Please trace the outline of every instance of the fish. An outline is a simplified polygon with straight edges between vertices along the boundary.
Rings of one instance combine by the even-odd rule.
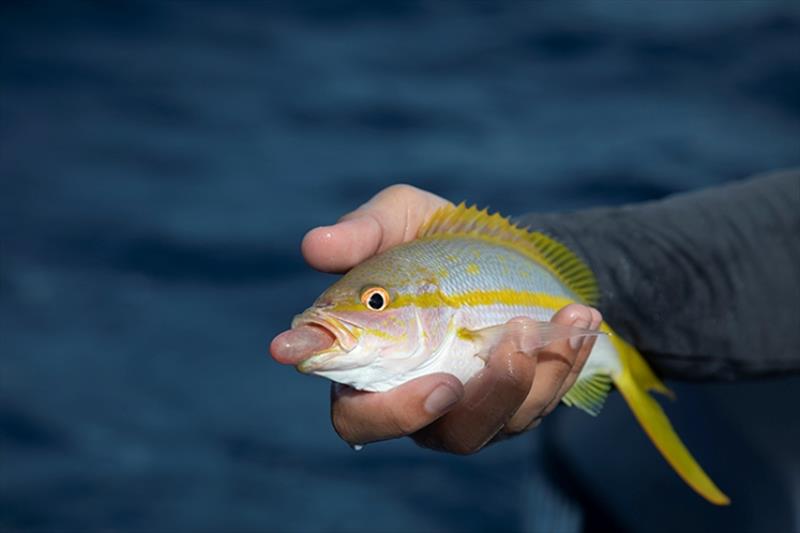
[[[317,375],[364,391],[386,391],[418,377],[437,372],[450,373],[465,383],[485,366],[489,350],[517,321],[508,322],[514,317],[528,317],[534,325],[533,330],[514,334],[526,341],[522,351],[536,350],[555,340],[594,335],[596,343],[576,381],[561,401],[596,416],[613,386],[617,389],[652,442],[678,475],[701,496],[715,505],[727,505],[731,502],[703,470],[680,439],[659,403],[649,393],[655,392],[674,397],[637,350],[603,321],[598,331],[555,325],[548,321],[560,309],[571,303],[597,305],[600,293],[594,273],[575,253],[549,235],[516,225],[507,217],[464,204],[442,206],[423,224],[414,240],[391,248],[358,264],[324,291],[308,309],[294,318],[291,328],[308,327],[321,328],[335,340],[296,365],[300,372]]]

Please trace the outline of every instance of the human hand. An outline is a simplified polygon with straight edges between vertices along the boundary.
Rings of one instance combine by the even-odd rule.
[[[487,366],[465,385],[450,374],[433,374],[416,379],[384,393],[362,392],[334,383],[331,399],[332,422],[337,432],[347,443],[358,444],[408,435],[423,446],[461,454],[476,452],[494,438],[521,432],[538,424],[542,417],[551,412],[575,381],[593,346],[594,337],[554,342],[545,348],[528,354],[518,351],[513,338],[501,339],[491,351]],[[303,255],[311,266],[323,271],[343,272],[372,256],[398,244],[414,239],[419,228],[432,213],[449,202],[430,193],[408,186],[400,185],[387,188],[355,211],[345,216],[336,225],[312,229],[305,237],[302,244]],[[333,339],[322,330],[307,326],[281,334],[272,341],[271,350],[274,358],[281,363],[296,364],[331,344]],[[571,304],[558,312],[551,320],[562,325],[598,329],[601,319],[599,312],[586,306]]]

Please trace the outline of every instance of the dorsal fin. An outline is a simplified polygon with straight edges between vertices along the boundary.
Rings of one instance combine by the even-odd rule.
[[[443,235],[479,238],[498,244],[510,247],[534,260],[555,275],[564,285],[584,302],[590,305],[596,304],[599,296],[597,283],[594,275],[585,263],[564,245],[542,233],[520,228],[498,213],[489,214],[487,209],[479,210],[474,206],[466,206],[463,202],[457,206],[448,205],[437,210],[419,230],[418,238],[433,238]]]

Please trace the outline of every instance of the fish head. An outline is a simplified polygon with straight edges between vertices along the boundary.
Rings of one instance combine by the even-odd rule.
[[[293,319],[292,328],[310,324],[327,330],[335,340],[330,347],[311,355],[296,367],[302,372],[317,375],[364,390],[384,390],[404,381],[403,375],[424,363],[427,357],[434,353],[446,335],[452,313],[443,299],[435,277],[423,266],[409,264],[401,257],[384,254],[363,263],[346,274],[319,296],[312,306]]]

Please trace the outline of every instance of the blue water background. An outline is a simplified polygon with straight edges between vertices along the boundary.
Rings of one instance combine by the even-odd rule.
[[[582,3],[578,4],[405,2],[289,3],[256,2],[86,3],[8,3],[0,7],[0,510],[0,530],[308,531],[515,531],[580,526],[582,505],[546,496],[537,431],[463,459],[420,450],[408,441],[383,442],[356,454],[338,440],[328,422],[328,384],[274,363],[267,355],[268,341],[334,279],[305,267],[298,246],[308,228],[331,222],[389,184],[406,181],[456,201],[467,200],[511,214],[633,202],[744,178],[751,173],[800,164],[800,12],[794,2]],[[615,439],[613,412],[621,407],[612,399],[608,419],[559,414],[544,423],[592,431],[590,439]],[[675,479],[647,490],[632,470],[609,469],[605,491],[652,490],[651,501],[683,486]],[[692,444],[713,455],[713,437],[702,437],[702,423],[687,416],[684,429],[700,426]],[[612,518],[635,528],[636,505],[621,505]],[[735,473],[722,474],[731,488],[749,483]],[[637,460],[664,469],[655,453]],[[782,497],[792,500],[800,489],[780,486]],[[691,500],[684,512],[706,513]],[[697,389],[687,386],[688,410]]]

